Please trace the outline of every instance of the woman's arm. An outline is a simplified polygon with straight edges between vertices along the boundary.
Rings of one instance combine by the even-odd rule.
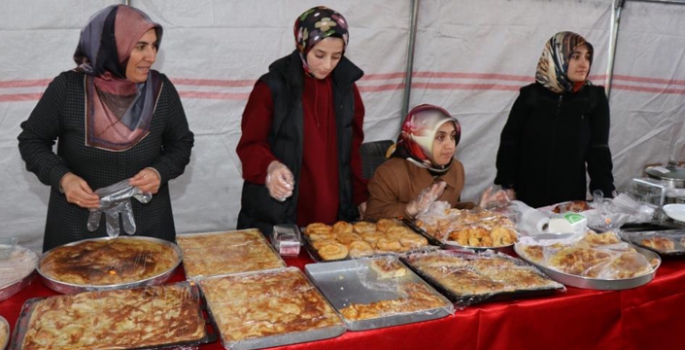
[[[610,113],[608,100],[603,87],[600,86],[590,93],[595,93],[597,98],[598,103],[590,115],[591,130],[590,147],[587,153],[586,159],[589,177],[590,177],[590,193],[598,189],[602,191],[606,197],[610,197],[615,190],[613,174],[612,173],[613,166],[610,149],[608,144],[610,127]]]
[[[351,168],[353,192],[353,200],[355,205],[359,205],[367,201],[369,196],[367,187],[368,185],[368,181],[362,177],[362,162],[360,148],[364,138],[363,124],[364,122],[365,108],[356,84],[353,86],[355,110],[353,126],[353,134],[351,160]]]
[[[366,211],[364,215],[364,219],[373,221],[385,218],[393,218],[407,216],[406,211],[408,203],[402,202],[399,196],[400,191],[396,172],[390,167],[381,165],[370,180],[368,185],[369,195]]]
[[[56,190],[60,190],[60,181],[69,171],[64,161],[51,150],[61,132],[60,114],[65,97],[66,85],[66,78],[61,74],[51,82],[36,106],[31,113],[28,119],[21,124],[22,131],[18,137],[20,154],[25,162],[27,170],[34,173],[43,184],[51,186]]]
[[[163,89],[167,89],[169,104],[169,114],[166,128],[162,136],[163,150],[160,155],[153,163],[151,167],[155,169],[160,176],[160,185],[162,186],[170,180],[182,175],[185,169],[190,160],[191,152],[194,142],[194,134],[190,131],[184,110],[178,93],[174,86],[169,80],[165,78]]]
[[[494,183],[502,185],[503,188],[515,188],[515,181],[518,170],[519,164],[520,140],[529,111],[527,104],[528,95],[523,87],[511,110],[507,121],[501,133],[499,149],[497,155],[496,161],[497,173]]]
[[[274,106],[272,96],[267,84],[259,80],[255,85],[250,95],[242,117],[241,124],[242,135],[236,149],[236,151],[242,163],[242,171],[244,180],[257,184],[264,184],[266,179],[268,165],[273,161],[277,160],[271,151],[268,141],[268,137],[273,120],[273,112]]]

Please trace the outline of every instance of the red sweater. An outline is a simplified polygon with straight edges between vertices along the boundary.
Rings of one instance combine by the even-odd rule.
[[[337,134],[335,116],[333,106],[333,94],[331,77],[321,80],[305,76],[302,100],[304,124],[303,156],[299,180],[299,196],[297,206],[297,224],[301,226],[314,222],[334,223],[337,219],[339,204],[339,174]],[[262,82],[258,82],[251,93],[243,114],[241,125],[242,135],[237,148],[237,153],[242,163],[244,180],[259,184],[264,184],[268,165],[276,159],[270,149],[268,138],[273,116],[273,100],[268,86]],[[362,176],[360,146],[363,141],[363,121],[365,110],[359,91],[354,85],[355,109],[351,158],[351,166],[354,204],[359,205],[368,199],[367,182]]]

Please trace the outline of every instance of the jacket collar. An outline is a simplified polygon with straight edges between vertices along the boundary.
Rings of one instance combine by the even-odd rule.
[[[290,88],[301,88],[304,83],[304,71],[298,50],[294,50],[290,55],[283,57],[272,63],[269,67],[269,71],[276,71],[286,79]],[[331,74],[335,85],[339,89],[348,87],[363,76],[364,72],[347,58],[344,55],[338,65]]]

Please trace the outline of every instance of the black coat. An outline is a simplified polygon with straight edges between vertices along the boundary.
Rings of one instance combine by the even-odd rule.
[[[497,175],[494,183],[500,184],[505,188],[513,188],[518,199],[533,207],[539,207],[570,200],[582,200],[587,199],[586,168],[590,178],[590,191],[601,190],[605,196],[610,196],[614,190],[611,153],[608,144],[610,123],[609,106],[603,86],[586,86],[576,93],[555,94],[540,84],[535,83],[522,88],[513,106],[506,124],[502,132],[497,159]]]
[[[248,181],[244,182],[241,200],[242,207],[238,218],[237,229],[258,228],[268,236],[275,224],[297,224],[297,203],[299,195],[299,175],[302,163],[304,128],[304,119],[302,105],[302,97],[304,82],[304,72],[298,50],[294,52],[272,63],[269,68],[269,72],[259,78],[269,86],[274,103],[274,115],[269,134],[269,145],[274,156],[291,170],[295,179],[295,186],[292,196],[282,202],[273,199],[265,185],[252,183]],[[362,71],[344,56],[332,72],[333,88],[333,98],[337,128],[340,200],[338,216],[339,220],[352,221],[357,219],[358,212],[353,200],[353,194],[351,168],[352,130],[355,110],[353,84],[364,75]]]
[[[61,74],[52,81],[27,120],[21,124],[23,130],[19,136],[19,149],[28,170],[36,174],[41,182],[51,187],[43,247],[44,251],[60,245],[83,239],[107,236],[104,214],[97,231],[91,233],[87,229],[88,210],[67,202],[65,195],[59,191],[60,180],[69,171],[83,178],[94,191],[132,177],[146,167],[154,167],[161,176],[161,185],[158,192],[148,204],[144,205],[132,199],[134,217],[137,227],[136,235],[157,237],[171,241],[175,241],[175,229],[167,181],[181,175],[189,162],[194,136],[190,130],[177,92],[169,80],[161,74],[162,88],[151,124],[150,133],[132,148],[121,152],[114,152],[91,147],[85,145],[85,115],[84,74],[72,71]],[[56,139],[58,141],[57,154],[51,151]]]

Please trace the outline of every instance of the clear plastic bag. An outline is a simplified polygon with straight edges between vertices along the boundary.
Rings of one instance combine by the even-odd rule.
[[[152,194],[147,192],[142,192],[140,189],[129,184],[129,178],[109,186],[98,189],[94,192],[100,197],[100,207],[96,209],[90,209],[90,213],[87,225],[88,231],[93,232],[99,228],[102,214],[105,213],[106,223],[106,230],[109,237],[117,237],[121,231],[120,218],[123,225],[124,232],[129,235],[135,234],[136,230],[136,226],[132,210],[131,197],[144,204],[148,203],[152,198]]]

